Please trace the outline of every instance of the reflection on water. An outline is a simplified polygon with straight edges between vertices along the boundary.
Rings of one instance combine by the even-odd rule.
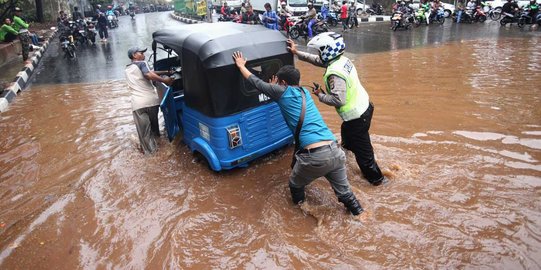
[[[376,107],[371,131],[377,159],[391,182],[381,187],[372,187],[361,177],[352,155],[348,155],[348,175],[354,191],[366,209],[361,220],[353,219],[337,201],[328,183],[321,179],[307,189],[307,204],[301,208],[292,205],[287,185],[290,149],[282,150],[243,169],[214,173],[194,161],[186,146],[161,139],[159,153],[144,158],[131,138],[136,134],[130,110],[129,96],[124,82],[117,80],[96,84],[35,85],[21,95],[1,117],[0,166],[0,266],[5,269],[144,268],[252,268],[276,269],[307,268],[399,269],[410,268],[478,268],[533,269],[541,267],[541,175],[541,103],[538,40],[509,38],[495,41],[465,41],[431,47],[362,55],[351,55]],[[321,80],[322,70],[299,62],[304,84]],[[318,104],[331,129],[338,133],[341,122],[332,108]]]

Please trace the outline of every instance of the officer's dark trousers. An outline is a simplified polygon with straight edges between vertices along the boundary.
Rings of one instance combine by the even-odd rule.
[[[377,182],[383,180],[383,175],[375,160],[373,149],[369,134],[369,130],[374,109],[373,105],[371,102],[368,108],[360,118],[348,121],[344,121],[341,126],[342,143],[344,148],[353,152],[356,158],[357,163],[366,179],[371,183]]]

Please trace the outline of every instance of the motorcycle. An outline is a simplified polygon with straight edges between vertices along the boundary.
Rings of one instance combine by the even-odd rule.
[[[382,5],[378,3],[375,3],[370,7],[365,11],[370,15],[383,15],[383,9]]]
[[[62,50],[63,50],[66,58],[74,59],[76,56],[74,38],[72,34],[68,32],[64,33],[59,37]]]
[[[391,28],[394,32],[395,31],[400,28],[409,29],[411,28],[412,24],[412,19],[411,14],[405,14],[399,11],[395,11],[391,18]]]
[[[118,27],[118,18],[117,20],[116,16],[112,15],[107,15],[108,25],[110,29]]]
[[[430,15],[429,22],[430,23],[434,23],[443,24],[445,21],[445,12],[443,8],[444,7],[439,7],[431,17]]]
[[[279,22],[279,25],[280,29],[285,31],[288,36],[291,28],[294,24],[295,19],[293,17],[289,16],[285,16],[285,20],[283,19],[282,18]]]
[[[95,44],[96,41],[97,31],[95,27],[95,23],[91,21],[90,21],[88,22],[87,23],[87,37],[89,41],[93,44]]]
[[[326,19],[327,19],[327,24],[331,26],[332,27],[334,27],[338,25],[339,20],[336,13],[333,11],[329,11],[328,15]]]
[[[75,43],[77,44],[86,45],[88,41],[87,36],[86,25],[84,21],[80,19],[79,19],[72,25],[74,40],[75,38]]]
[[[526,10],[522,10],[517,24],[519,28],[521,28],[525,26],[523,25],[539,24],[537,25],[541,26],[541,20],[540,22],[541,17],[541,13],[536,15],[536,19],[535,22],[531,16],[530,17],[529,10],[524,9]]]
[[[483,5],[483,11],[487,16],[489,18],[494,21],[498,21],[501,17],[501,8],[497,8],[497,9],[492,8],[491,4],[486,2],[481,2],[481,5]]]
[[[501,26],[505,26],[507,24],[518,23],[522,15],[520,12],[515,12],[514,14],[504,13],[502,19],[500,20],[500,24]]]
[[[468,23],[478,22],[482,23],[486,21],[487,17],[485,13],[483,11],[480,6],[479,7],[478,5],[474,11],[470,10],[466,10],[462,15],[461,22]],[[456,18],[454,18],[455,23],[456,22]]]
[[[429,22],[427,16],[426,12],[424,8],[420,8],[415,12],[414,19],[414,23],[415,27],[418,27],[424,22],[428,25]]]
[[[305,19],[304,17],[300,17],[299,21],[295,21],[294,25],[290,28],[289,34],[291,38],[296,39],[301,35],[307,38],[308,34],[307,23],[305,23]],[[313,36],[315,36],[321,33],[330,31],[325,21],[318,20],[317,22],[312,25],[312,30]]]

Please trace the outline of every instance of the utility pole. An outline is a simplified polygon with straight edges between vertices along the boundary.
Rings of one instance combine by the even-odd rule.
[[[42,0],[35,0],[36,10],[36,18],[38,22],[44,22],[43,5]]]

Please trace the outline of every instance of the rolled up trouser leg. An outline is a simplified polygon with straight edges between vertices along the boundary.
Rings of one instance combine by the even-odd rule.
[[[158,106],[153,106],[140,109],[133,111],[133,115],[140,142],[142,147],[145,154],[151,154],[155,152],[157,148],[156,138],[155,140],[156,135],[152,127],[156,117],[158,110]]]

